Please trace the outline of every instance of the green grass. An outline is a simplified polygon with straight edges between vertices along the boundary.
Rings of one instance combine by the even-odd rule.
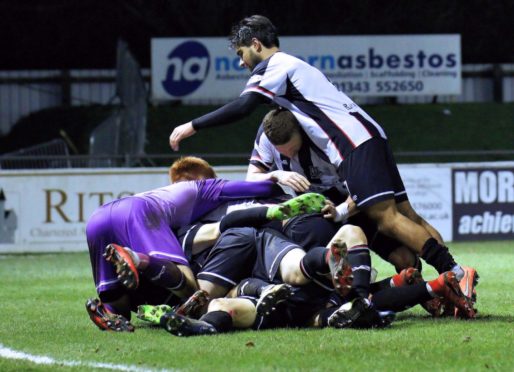
[[[132,334],[116,334],[99,331],[90,321],[84,309],[84,301],[95,294],[88,257],[85,253],[46,255],[0,256],[0,315],[0,343],[3,347],[35,355],[45,355],[61,361],[76,361],[133,365],[141,368],[204,371],[333,370],[489,370],[514,371],[514,326],[513,322],[514,246],[512,242],[499,242],[451,244],[451,249],[458,261],[476,267],[482,277],[478,290],[479,317],[474,321],[459,321],[451,319],[432,319],[417,307],[398,315],[398,319],[390,329],[377,331],[292,329],[255,332],[248,331],[222,335],[187,338],[177,338],[158,328],[153,328],[135,319],[137,330]],[[0,371],[39,370],[92,370],[90,366],[42,365],[0,357]],[[393,272],[389,266],[373,257],[381,278]],[[431,278],[436,272],[427,269],[424,276]]]

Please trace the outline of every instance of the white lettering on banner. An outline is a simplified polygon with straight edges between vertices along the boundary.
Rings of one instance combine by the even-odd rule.
[[[503,234],[514,233],[514,215],[503,214],[500,210],[493,214],[487,211],[480,215],[462,215],[459,222],[458,233],[461,234]]]
[[[465,204],[482,202],[488,204],[495,202],[514,202],[514,172],[510,171],[501,171],[495,172],[487,170],[480,173],[477,171],[463,171],[455,172],[455,203],[460,204]]]
[[[183,68],[181,67],[180,69],[185,80],[193,81],[196,80],[202,80],[207,72],[208,63],[208,59],[202,58],[192,57],[185,62]],[[182,62],[178,58],[177,61]],[[179,77],[176,79],[178,80],[181,78]]]
[[[430,95],[437,94],[461,94],[461,67],[460,34],[447,34],[445,35],[393,35],[359,36],[293,36],[281,37],[281,50],[296,57],[317,68],[339,89],[352,96]],[[240,66],[240,58],[235,55],[234,51],[229,49],[225,38],[153,38],[152,43],[152,97],[157,100],[182,99],[234,99],[239,95],[250,75],[248,70]]]

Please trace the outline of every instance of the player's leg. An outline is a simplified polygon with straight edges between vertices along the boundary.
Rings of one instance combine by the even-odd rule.
[[[139,284],[139,275],[143,275],[154,284],[170,290],[179,297],[185,297],[190,295],[196,288],[196,283],[194,275],[188,266],[179,264],[170,260],[170,258],[163,258],[165,252],[152,252],[152,256],[112,243],[106,247],[105,255],[105,259],[115,267],[118,277],[128,289],[137,289]]]
[[[373,219],[377,221],[380,232],[386,235],[397,239],[422,257],[426,262],[435,267],[438,272],[441,273],[450,270],[455,270],[462,273],[458,276],[462,277],[463,273],[459,265],[455,261],[448,248],[438,243],[422,225],[416,223],[398,211],[394,199],[390,199],[368,206],[364,208],[365,212]]]
[[[251,277],[259,278],[269,283],[286,283],[292,285],[303,285],[308,283],[309,279],[305,277],[300,268],[301,259],[305,256],[305,251],[297,244],[293,242],[280,232],[269,228],[264,228],[257,231],[256,238],[256,249],[257,255],[255,264],[253,268]]]
[[[256,248],[256,232],[255,228],[243,227],[241,228],[232,228],[222,233],[220,237],[203,262],[201,270],[197,275],[198,282],[200,289],[204,290],[212,298],[216,298],[225,296],[231,288],[235,286],[243,279],[249,277],[257,255]]]
[[[407,285],[398,286],[382,290],[373,294],[372,300],[378,310],[402,311],[411,307],[431,300],[435,298],[448,301],[459,309],[460,316],[466,318],[475,318],[475,313],[471,301],[463,294],[453,272],[450,271],[439,275],[436,279],[427,282],[421,281]]]
[[[136,198],[123,198],[111,210],[111,218],[116,240],[112,241],[106,248],[105,257],[115,268],[122,283],[129,289],[137,289],[139,275],[143,275],[154,284],[170,290],[180,296],[190,295],[197,289],[195,281],[187,260],[176,237],[162,216],[162,209],[158,204]]]
[[[259,315],[268,315],[273,311],[274,311],[277,305],[285,301],[293,295],[293,290],[291,285],[285,283],[273,284],[258,278],[248,278],[241,281],[235,288],[235,297],[250,297],[256,299],[256,310]]]
[[[395,318],[395,313],[390,311],[379,312],[371,301],[367,299],[359,297],[350,302],[345,303],[339,306],[334,306],[319,310],[313,319],[313,326],[323,328],[323,327],[342,328],[355,328],[360,329],[381,328],[388,327]]]
[[[431,236],[437,240],[440,244],[444,244],[443,238],[437,230],[417,213],[413,208],[408,199],[396,204],[399,211],[413,221],[421,225],[428,231]]]
[[[294,249],[288,252],[280,262],[280,274],[283,282],[295,286],[308,284],[311,280],[319,280],[329,286],[331,285],[317,273],[312,273],[306,276],[306,272],[302,269],[302,262],[307,252],[313,249],[317,249],[328,244],[330,240],[338,231],[338,226],[324,218],[319,214],[304,214],[288,220],[282,230],[283,234],[291,241],[297,244],[302,249]],[[312,257],[318,257],[317,253],[312,253]]]
[[[85,304],[89,317],[97,327],[102,330],[122,332],[123,331],[134,332],[134,327],[127,318],[115,312],[116,310],[111,307],[104,304],[98,299],[88,299]]]
[[[428,263],[436,268],[439,273],[459,268],[447,248],[437,242],[425,227],[409,218],[397,210],[397,206],[408,198],[396,164],[386,141],[379,138],[373,138],[360,146],[352,152],[342,164],[340,172],[346,183],[349,191],[356,203],[357,207],[377,223],[379,232],[396,239],[418,254]]]
[[[211,300],[207,313],[197,320],[178,314],[172,310],[161,317],[161,323],[167,331],[177,336],[186,336],[205,335],[229,332],[235,328],[242,329],[250,328],[254,323],[256,316],[255,303],[249,299],[237,298],[220,298]]]
[[[370,289],[371,267],[371,260],[370,251],[367,244],[367,240],[363,230],[356,226],[350,225],[343,225],[329,242],[330,252],[328,260],[333,280],[336,287],[343,296],[351,291],[353,295],[357,297],[368,298]]]
[[[100,299],[90,299],[86,301],[85,307],[90,318],[96,326],[102,330],[123,331],[133,331],[134,329],[130,322],[130,302],[127,294],[127,290],[119,281],[116,273],[113,267],[104,260],[103,254],[106,242],[110,241],[112,235],[109,206],[105,206],[98,209],[91,217],[86,227],[86,234],[90,258],[95,286]]]
[[[208,308],[208,313],[219,311],[227,312],[232,317],[232,327],[239,329],[246,329],[251,327],[254,323],[256,316],[256,306],[253,301],[243,298],[235,298],[231,299],[225,298],[219,298],[211,301]]]
[[[282,221],[302,214],[319,213],[325,204],[325,198],[323,195],[314,193],[307,193],[278,204],[269,206],[256,207],[234,211],[224,216],[220,223],[220,231],[222,232],[230,228],[237,227],[252,227],[259,228],[268,224],[272,221]]]

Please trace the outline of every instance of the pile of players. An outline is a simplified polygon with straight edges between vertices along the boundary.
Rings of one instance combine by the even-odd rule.
[[[478,275],[474,269],[457,264],[437,230],[415,212],[411,205],[383,128],[350,98],[336,88],[323,73],[304,61],[280,50],[277,29],[265,16],[253,15],[242,20],[233,27],[229,40],[244,67],[252,73],[239,98],[214,111],[175,128],[169,138],[171,149],[178,150],[181,141],[208,128],[231,123],[249,114],[261,104],[274,104],[276,108],[267,114],[257,134],[246,181],[217,180],[212,168],[201,160],[187,158],[172,167],[173,185],[114,201],[99,208],[88,221],[87,236],[96,287],[100,299],[87,301],[86,307],[91,318],[101,329],[132,330],[130,311],[138,311],[140,318],[164,325],[169,332],[178,335],[220,333],[236,328],[294,326],[378,328],[391,323],[392,314],[420,303],[434,316],[448,315],[474,319]],[[377,282],[373,277],[370,249],[395,266],[398,275]],[[439,278],[426,282],[421,278],[421,259],[438,271]],[[290,199],[277,184],[288,187],[288,194],[299,195]]]
[[[451,270],[426,283],[417,268],[405,267],[395,276],[379,281],[374,281],[367,236],[363,230],[372,231],[368,225],[361,228],[346,221],[334,222],[338,217],[333,203],[319,194],[309,193],[284,201],[289,197],[269,181],[244,182],[217,180],[213,169],[202,158],[186,157],[174,163],[170,170],[172,185],[112,202],[101,207],[88,222],[87,234],[96,286],[100,299],[88,300],[86,307],[93,322],[101,329],[120,331],[134,331],[130,319],[131,312],[136,312],[139,318],[161,325],[171,333],[180,336],[211,334],[230,331],[234,329],[292,327],[376,328],[388,326],[396,313],[421,303],[433,316],[451,315],[466,318],[474,318],[473,300],[462,292],[466,282],[459,283]],[[396,262],[417,262],[414,254],[399,245],[384,244],[384,240],[374,239],[372,248],[384,255],[387,250]]]

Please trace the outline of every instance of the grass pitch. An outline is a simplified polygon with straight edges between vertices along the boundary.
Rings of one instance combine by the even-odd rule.
[[[419,306],[398,315],[397,320],[390,329],[374,331],[319,329],[293,329],[237,332],[232,334],[186,338],[178,338],[133,318],[137,331],[132,334],[116,334],[99,331],[88,318],[84,306],[85,299],[95,295],[88,255],[84,253],[22,256],[16,255],[0,256],[0,371],[32,370],[85,371],[106,369],[132,371],[155,370],[227,371],[310,370],[324,371],[349,370],[495,370],[514,371],[514,294],[514,241],[478,243],[451,244],[450,248],[458,262],[476,267],[481,277],[478,293],[479,317],[474,321],[430,318]],[[380,278],[392,274],[392,269],[378,258],[373,256]],[[431,279],[437,274],[425,265],[424,276]]]

